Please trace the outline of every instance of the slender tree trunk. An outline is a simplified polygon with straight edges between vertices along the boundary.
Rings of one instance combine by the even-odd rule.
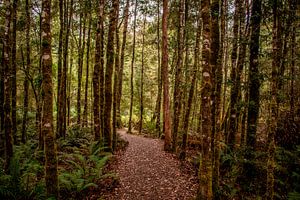
[[[134,88],[133,84],[134,71],[135,53],[136,35],[136,25],[137,9],[138,1],[136,0],[135,3],[134,17],[133,34],[133,48],[132,52],[131,69],[130,86],[131,91],[130,100],[130,111],[129,116],[128,129],[128,133],[131,133],[132,129],[132,120],[133,104]]]
[[[16,54],[16,46],[17,26],[17,14],[18,4],[18,0],[13,0],[12,17],[13,26],[12,27],[12,40],[11,38],[12,46],[12,54],[11,58],[12,76],[11,81],[12,87],[11,91],[12,99],[11,105],[12,103],[12,109],[11,113],[12,117],[12,133],[14,141],[14,145],[18,143],[17,136],[17,119],[16,112],[17,88],[17,73]]]
[[[281,15],[281,11],[282,7],[281,1],[274,0],[273,5],[273,29],[272,33],[273,37],[272,45],[273,49],[272,72],[271,85],[271,106],[270,104],[271,110],[271,119],[269,127],[268,140],[268,149],[267,172],[267,189],[266,196],[268,200],[274,200],[274,185],[275,177],[274,179],[275,157],[275,138],[274,138],[277,128],[277,121],[279,108],[277,85],[278,87],[278,75],[281,58],[280,54],[281,48],[281,42],[280,38],[281,38],[280,24],[282,19]]]
[[[171,122],[170,109],[169,88],[168,66],[168,26],[167,28],[169,11],[168,8],[168,0],[163,0],[163,6],[162,27],[162,65],[161,69],[162,73],[163,89],[163,105],[164,131],[165,139],[164,146],[164,150],[166,151],[170,151],[171,149],[171,142],[172,138],[171,133]]]
[[[115,34],[116,38],[116,45],[115,64],[114,76],[113,95],[113,121],[112,125],[113,137],[113,146],[112,144],[113,150],[116,150],[117,142],[117,102],[118,82],[118,78],[120,67],[120,50],[119,31],[119,27],[117,27],[116,30]],[[117,15],[116,22],[115,22],[118,26],[119,6],[119,0],[118,3],[117,8],[117,12],[116,17]]]
[[[68,92],[67,97],[67,126],[71,125],[70,124],[70,113],[71,107],[70,103],[72,98],[71,94],[72,82],[72,74],[73,64],[73,60],[74,44],[73,39],[71,39],[70,46],[71,50],[70,48],[69,64],[70,64],[67,85],[68,89],[67,94]],[[72,29],[72,24],[73,24],[71,21],[71,25],[70,30]]]
[[[30,0],[26,0],[25,10],[26,14],[26,66],[25,73],[29,73],[31,66],[31,57],[30,59],[31,54],[30,41],[30,37],[31,15],[31,8],[30,4],[31,2]],[[24,87],[24,91],[23,112],[22,131],[22,135],[21,139],[22,143],[25,143],[27,139],[27,123],[28,103],[28,98],[29,86],[29,82],[27,77],[25,74],[24,84],[23,82]]]
[[[213,189],[214,195],[218,191],[219,181],[219,169],[220,149],[219,145],[220,141],[220,111],[221,93],[222,75],[222,65],[221,61],[222,57],[222,50],[221,52],[222,47],[220,39],[219,20],[220,16],[219,12],[220,6],[219,0],[213,0],[211,7],[211,22],[212,20],[211,29],[212,33],[211,35],[212,39],[211,44],[211,54],[210,60],[212,71],[212,85],[213,89],[211,99],[212,97],[212,139],[211,143],[212,147],[213,165]]]
[[[202,59],[202,65],[203,69],[202,74],[201,107],[203,144],[201,156],[201,164],[199,168],[199,180],[200,178],[198,196],[201,199],[205,199],[210,200],[213,198],[212,183],[212,149],[211,145],[212,129],[211,95],[213,90],[212,85],[212,78],[213,74],[210,72],[212,71],[210,61],[211,37],[211,30],[210,7],[210,0],[202,0],[201,3],[201,14],[203,22],[203,36]]]
[[[108,152],[112,150],[112,128],[111,124],[112,100],[112,77],[114,65],[114,59],[115,53],[114,51],[115,33],[117,26],[117,21],[118,15],[117,17],[119,6],[119,0],[113,0],[109,18],[109,26],[107,42],[107,51],[106,55],[107,57],[107,61],[105,73],[105,96],[104,117],[104,139],[108,148]]]
[[[102,42],[104,32],[103,27],[104,15],[104,11],[105,1],[101,0],[99,3],[98,21],[97,25],[96,34],[96,41],[95,58],[95,62],[93,76],[93,82],[94,100],[93,104],[94,116],[94,129],[95,141],[101,140],[100,139],[100,137],[102,133],[101,129],[102,127],[102,114],[101,109],[99,113],[99,101],[101,100],[99,94],[100,96],[100,92],[99,90],[101,89],[100,85],[100,81],[103,81],[101,73],[103,73],[103,65],[101,55],[102,57],[102,48],[103,40]]]
[[[117,127],[121,128],[122,127],[121,116],[120,112],[121,112],[120,106],[121,102],[122,92],[123,76],[124,62],[126,43],[127,33],[129,14],[129,0],[126,0],[126,5],[124,9],[124,13],[123,15],[124,21],[122,41],[123,41],[121,49],[120,67],[118,77],[118,85],[117,104],[117,117]]]
[[[63,95],[61,91],[62,85],[62,73],[63,56],[62,58],[63,50],[63,43],[64,23],[64,0],[60,0],[59,3],[59,16],[60,26],[59,35],[58,54],[58,58],[57,77],[57,124],[56,129],[57,127],[57,134],[56,132],[57,137],[59,137],[63,136],[62,129],[63,129],[62,116],[62,97]]]
[[[10,0],[6,0],[5,3],[6,13],[5,22],[4,43],[3,47],[4,55],[3,59],[4,77],[4,125],[5,141],[5,156],[6,154],[5,170],[7,171],[9,167],[10,161],[13,155],[13,141],[12,130],[11,109],[11,73],[10,58],[11,54],[10,43],[10,34],[11,12],[11,4]]]
[[[233,38],[232,42],[233,44],[231,57],[232,61],[231,81],[233,82],[233,85],[231,89],[230,98],[230,112],[229,127],[229,131],[227,135],[227,143],[231,151],[232,150],[233,150],[235,146],[236,140],[236,134],[238,129],[237,118],[238,95],[237,77],[241,75],[239,74],[238,73],[237,66],[238,58],[237,60],[238,52],[238,45],[239,31],[240,14],[242,9],[242,0],[235,0],[235,8],[233,30]]]
[[[290,98],[290,112],[291,112],[293,119],[295,115],[295,97],[294,93],[295,87],[295,76],[296,60],[295,53],[296,55],[295,49],[296,51],[296,45],[293,45],[291,49],[291,79]],[[292,13],[292,17],[291,21],[293,21],[292,26],[291,44],[296,44],[296,30],[297,24],[295,18],[296,5],[296,1],[295,0],[291,0],[291,4],[290,5]]]
[[[86,60],[86,74],[85,91],[84,109],[83,116],[83,126],[87,126],[88,124],[88,93],[89,75],[89,60],[90,46],[91,22],[91,14],[89,14],[89,18],[88,33],[87,43]]]
[[[189,91],[188,100],[186,108],[187,109],[185,113],[183,125],[183,134],[182,147],[180,155],[180,159],[185,159],[186,155],[187,140],[189,127],[189,121],[190,113],[194,96],[194,93],[196,85],[197,74],[199,62],[199,57],[200,51],[199,47],[200,43],[201,29],[201,23],[199,18],[198,17],[197,25],[196,42],[194,52],[194,62],[192,78],[191,86]]]
[[[52,72],[52,66],[51,43],[51,29],[50,25],[51,19],[51,0],[42,0],[42,25],[41,29],[43,34],[42,35],[42,43],[43,43],[41,51],[42,55],[42,72],[43,82],[42,87],[43,99],[42,132],[45,137],[44,143],[45,147],[45,177],[47,193],[47,198],[51,197],[58,198],[58,192],[57,159],[57,152],[56,148],[55,135],[53,131],[53,95]]]
[[[174,90],[173,99],[174,97],[173,104],[173,117],[172,138],[172,149],[175,153],[177,145],[177,139],[179,124],[181,114],[182,100],[182,71],[183,59],[184,49],[183,45],[184,39],[184,0],[180,0],[179,2],[178,19],[177,45],[178,45],[177,57],[177,61],[175,71]]]
[[[250,49],[250,57],[249,80],[249,99],[248,110],[247,131],[246,144],[248,149],[244,159],[248,160],[244,166],[244,175],[249,179],[246,181],[252,181],[255,176],[255,172],[253,164],[254,155],[256,140],[256,136],[257,124],[259,112],[260,102],[259,103],[260,98],[260,94],[259,92],[260,86],[259,61],[258,63],[259,55],[259,43],[260,33],[261,11],[261,0],[253,0],[252,11],[250,23],[251,32]]]
[[[158,85],[157,99],[156,101],[155,112],[152,119],[154,121],[156,118],[156,129],[158,133],[159,138],[161,134],[160,122],[161,120],[161,108],[162,90],[162,86],[161,65],[160,60],[161,62],[160,51],[160,0],[158,0],[157,3],[157,57],[158,69],[157,73]]]
[[[142,42],[142,56],[141,71],[140,93],[140,116],[139,131],[140,135],[142,133],[143,121],[144,104],[143,101],[144,101],[143,99],[144,81],[144,54],[145,42],[145,38],[146,14],[144,14],[143,25]]]

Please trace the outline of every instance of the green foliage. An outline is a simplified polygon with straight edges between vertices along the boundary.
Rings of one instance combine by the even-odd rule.
[[[38,178],[39,174],[43,173],[43,167],[34,157],[34,150],[31,149],[31,145],[28,144],[19,146],[16,147],[14,156],[11,160],[9,168],[9,174],[5,174],[3,170],[0,171],[0,199],[45,199],[45,184],[43,179]]]
[[[97,182],[102,179],[107,177],[111,177],[116,178],[115,174],[104,174],[103,169],[109,159],[110,159],[111,155],[112,154],[103,152],[104,146],[99,142],[94,142],[88,147],[87,154],[83,155],[75,146],[74,149],[74,153],[62,154],[59,159],[63,161],[62,167],[59,174],[59,180],[60,190],[64,193],[70,194],[75,198],[80,197],[86,193],[90,189],[94,188],[98,188]]]

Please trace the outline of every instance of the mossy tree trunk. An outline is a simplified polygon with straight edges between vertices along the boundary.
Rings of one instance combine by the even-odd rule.
[[[113,0],[112,3],[112,7],[110,11],[109,22],[109,26],[107,42],[107,50],[106,55],[107,57],[107,61],[105,73],[105,96],[104,117],[104,139],[109,151],[113,150],[112,149],[112,124],[111,126],[112,120],[111,116],[112,108],[112,79],[114,64],[114,59],[115,53],[114,49],[115,37],[115,33],[117,26],[117,17],[119,6],[119,0]]]
[[[182,71],[183,59],[184,49],[183,45],[184,41],[184,0],[180,0],[179,2],[178,13],[178,20],[177,41],[177,49],[178,47],[177,56],[177,62],[175,68],[174,92],[173,97],[173,108],[172,139],[172,151],[176,151],[177,142],[177,138],[181,113],[182,101]]]
[[[213,198],[212,183],[212,148],[211,144],[212,130],[212,118],[211,105],[212,83],[212,71],[210,62],[211,40],[211,29],[210,6],[210,0],[202,0],[201,3],[201,15],[203,23],[203,36],[202,59],[202,78],[201,105],[202,131],[202,145],[201,158],[199,170],[199,184],[198,199],[205,199],[209,200]]]
[[[45,160],[45,177],[47,193],[47,197],[51,197],[58,198],[58,192],[57,159],[57,154],[55,136],[53,129],[53,94],[52,71],[52,64],[51,43],[51,39],[52,41],[50,22],[51,24],[51,0],[42,0],[42,24],[41,28],[42,34],[42,47],[41,51],[42,57],[42,98],[43,102],[42,127],[42,133],[44,136]]]
[[[96,41],[95,58],[95,62],[93,76],[93,85],[94,97],[93,101],[94,123],[94,129],[95,141],[98,141],[102,135],[102,133],[101,129],[103,129],[102,122],[102,112],[99,104],[101,99],[100,96],[100,89],[104,89],[100,87],[101,81],[103,81],[102,76],[103,78],[103,64],[102,60],[103,52],[102,54],[103,49],[103,45],[102,47],[103,41],[103,36],[104,32],[103,28],[104,16],[104,10],[105,2],[106,1],[103,0],[99,1],[97,29],[96,30]]]
[[[169,11],[168,6],[168,0],[163,0],[163,6],[162,27],[162,65],[161,69],[162,73],[163,89],[163,113],[164,123],[163,121],[164,128],[163,130],[165,138],[164,145],[164,150],[169,151],[171,150],[171,122],[170,109],[169,88],[168,66],[168,26],[167,28]]]
[[[253,0],[253,4],[252,9],[250,23],[251,32],[250,41],[250,55],[249,78],[249,95],[248,112],[247,127],[247,131],[246,142],[247,152],[245,156],[246,162],[244,166],[244,177],[247,177],[247,181],[252,182],[256,174],[255,172],[254,159],[254,154],[256,142],[256,134],[260,103],[260,92],[259,94],[260,86],[259,59],[259,43],[260,33],[261,11],[261,0]]]
[[[113,150],[116,150],[117,142],[117,105],[118,87],[118,78],[120,67],[120,50],[119,31],[119,27],[117,27],[115,33],[116,41],[116,45],[115,64],[114,76],[113,95],[113,114],[112,121],[113,119],[112,126],[113,143],[112,146]],[[116,3],[118,3],[117,8],[118,6],[117,12],[117,16],[116,23],[118,26],[119,20],[118,21],[119,11],[119,1]]]
[[[5,170],[7,171],[9,167],[10,161],[13,155],[13,143],[12,130],[11,109],[11,71],[10,58],[11,54],[10,41],[10,37],[11,15],[11,4],[10,0],[7,0],[3,3],[5,3],[6,16],[5,17],[5,28],[3,44],[3,58],[2,63],[4,71],[4,121],[5,145],[5,156],[6,154]]]
[[[26,68],[24,69],[25,71],[25,78],[23,83],[24,89],[23,111],[22,129],[22,133],[21,138],[22,143],[25,143],[27,139],[27,120],[28,108],[29,98],[28,100],[29,92],[29,81],[26,75],[28,73],[29,73],[31,66],[31,54],[30,37],[31,17],[31,5],[30,7],[31,2],[30,0],[26,0],[25,3],[26,24],[26,49]]]
[[[17,36],[17,14],[18,4],[18,0],[13,0],[12,15],[12,24],[13,22],[12,29],[12,36],[11,40],[12,44],[11,61],[12,74],[11,75],[11,93],[12,97],[11,101],[12,107],[11,113],[12,117],[12,133],[14,141],[14,145],[18,143],[17,134],[17,107],[16,109],[17,103],[17,68],[16,57],[17,51],[16,53],[17,46],[16,42]]]

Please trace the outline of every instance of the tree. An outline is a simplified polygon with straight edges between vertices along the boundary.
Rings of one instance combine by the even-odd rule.
[[[10,58],[11,54],[10,43],[10,34],[11,12],[11,4],[10,0],[6,0],[5,3],[6,14],[5,23],[5,28],[3,44],[3,57],[2,63],[3,61],[4,77],[4,121],[5,145],[5,152],[6,158],[5,169],[8,170],[10,163],[10,161],[13,155],[13,145],[12,130],[11,109],[11,73]]]
[[[45,149],[45,177],[47,193],[47,196],[50,197],[58,198],[58,192],[57,159],[57,152],[56,148],[55,135],[53,131],[53,95],[52,72],[52,65],[51,42],[52,38],[51,33],[51,29],[50,25],[51,19],[51,0],[42,0],[42,22],[41,26],[42,36],[42,47],[41,51],[42,57],[42,81],[43,79],[42,88],[43,105],[42,126],[42,133],[45,139],[44,141]]]
[[[260,33],[261,11],[261,0],[254,0],[252,8],[250,26],[251,30],[250,43],[250,51],[249,82],[249,97],[248,110],[247,131],[246,146],[248,149],[247,153],[244,157],[250,162],[246,162],[244,169],[245,177],[251,178],[252,181],[255,174],[255,172],[252,160],[254,159],[254,150],[256,142],[256,137],[257,123],[259,111],[260,101],[260,95],[259,91],[260,87],[259,59],[259,43]]]
[[[15,145],[16,144],[18,143],[17,136],[17,118],[16,114],[17,109],[16,107],[17,105],[16,98],[13,98],[17,96],[17,71],[16,56],[17,44],[16,46],[17,28],[17,14],[18,4],[18,0],[13,0],[12,15],[12,20],[13,24],[12,29],[12,45],[11,60],[12,76],[11,81],[12,87],[11,91],[12,101],[11,103],[12,109],[11,113],[12,117],[12,133]]]
[[[172,151],[176,151],[177,142],[177,138],[179,123],[182,104],[182,88],[181,90],[182,84],[182,73],[183,55],[184,51],[183,46],[184,34],[183,36],[184,30],[184,2],[185,1],[181,0],[179,2],[178,18],[178,22],[177,43],[178,41],[177,61],[175,71],[174,91],[173,110],[173,118],[172,137],[173,141],[172,142]]]
[[[169,88],[168,67],[168,26],[167,28],[168,20],[168,16],[169,12],[168,7],[168,0],[163,0],[163,6],[162,27],[162,69],[163,91],[163,112],[164,124],[163,122],[164,128],[164,133],[165,137],[164,148],[167,152],[171,150],[171,124],[169,94]]]
[[[202,130],[202,137],[203,144],[201,154],[201,164],[199,168],[199,180],[200,178],[198,196],[201,199],[208,199],[208,200],[213,198],[212,187],[212,149],[211,142],[212,132],[212,118],[211,105],[212,83],[212,78],[213,74],[210,72],[212,71],[210,61],[211,35],[211,30],[210,7],[210,0],[202,0],[201,3],[201,15],[203,23],[203,29],[202,64],[202,79],[201,104],[201,108]]]
[[[102,79],[101,79],[103,75],[103,61],[102,63],[103,57],[103,52],[102,54],[103,48],[103,36],[104,32],[103,28],[104,14],[104,8],[105,2],[106,1],[102,0],[99,3],[98,20],[96,32],[96,40],[95,59],[95,63],[93,75],[93,80],[94,102],[93,106],[94,116],[94,129],[95,141],[99,140],[102,133],[101,129],[103,129],[102,122],[102,113],[100,109],[99,111],[99,101],[103,99],[100,98],[100,91],[98,91],[102,88],[100,87]]]
[[[144,59],[145,40],[145,36],[146,20],[146,13],[144,13],[143,25],[142,42],[142,60],[141,67],[140,88],[140,118],[139,131],[140,135],[142,133],[143,121],[144,104],[143,100],[144,96],[144,63],[145,62]]]
[[[31,64],[31,60],[30,55],[31,57],[30,39],[30,35],[31,17],[30,18],[31,14],[30,0],[26,0],[25,6],[26,18],[26,69],[24,69],[25,71],[25,77],[23,85],[24,85],[24,94],[23,113],[22,130],[22,134],[21,139],[22,143],[25,143],[27,139],[27,122],[28,104],[28,98],[29,82],[27,77],[26,76],[26,72],[27,74],[30,70]]]
[[[117,119],[117,127],[119,127],[119,129],[122,125],[120,111],[121,113],[120,108],[122,93],[123,78],[124,64],[125,51],[127,39],[127,33],[129,14],[129,0],[126,0],[126,5],[125,5],[123,17],[124,19],[123,31],[121,52],[120,63],[120,67],[118,77],[118,86],[117,103],[116,101],[117,107],[116,115]]]
[[[186,151],[188,135],[189,124],[189,120],[192,104],[194,96],[195,89],[197,76],[199,62],[199,58],[200,48],[199,50],[200,45],[201,27],[201,22],[198,16],[197,22],[196,41],[194,51],[194,64],[193,68],[192,79],[188,97],[187,105],[186,108],[187,108],[185,114],[183,124],[183,134],[182,147],[180,155],[180,159],[182,159],[184,160],[186,156]]]
[[[113,150],[115,150],[117,145],[117,104],[118,82],[118,78],[120,67],[120,50],[119,31],[119,27],[117,27],[116,30],[115,34],[116,40],[116,46],[115,65],[114,76],[113,95],[113,119],[112,117],[113,123],[112,121],[113,142],[112,146]],[[116,3],[118,3],[117,8],[117,18],[115,23],[118,25],[119,7],[119,2]]]
[[[110,11],[109,22],[109,26],[107,42],[107,51],[106,55],[107,57],[107,61],[105,75],[105,97],[104,118],[104,138],[109,151],[113,150],[112,149],[112,127],[111,123],[112,99],[112,77],[114,65],[114,59],[115,53],[114,51],[115,33],[117,26],[117,17],[119,4],[119,0],[113,0],[112,3],[112,8]]]
[[[134,71],[135,53],[136,35],[136,23],[137,13],[137,9],[138,3],[137,5],[137,0],[135,2],[134,16],[133,27],[133,42],[131,66],[130,86],[131,90],[130,101],[130,106],[128,128],[128,133],[131,133],[132,129],[132,120],[133,104],[134,88],[133,83]]]

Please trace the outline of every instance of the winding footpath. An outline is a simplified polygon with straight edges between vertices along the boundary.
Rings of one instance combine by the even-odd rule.
[[[176,199],[180,200],[187,199],[194,199],[197,189],[196,177],[188,173],[183,172],[181,163],[171,154],[163,151],[163,141],[158,139],[152,139],[134,135],[130,135],[126,133],[126,130],[120,130],[119,133],[123,139],[127,140],[129,144],[124,154],[120,155],[118,159],[118,164],[116,172],[120,178],[120,184],[114,191],[112,195],[109,199],[122,200],[161,200],[159,199],[167,200]]]

